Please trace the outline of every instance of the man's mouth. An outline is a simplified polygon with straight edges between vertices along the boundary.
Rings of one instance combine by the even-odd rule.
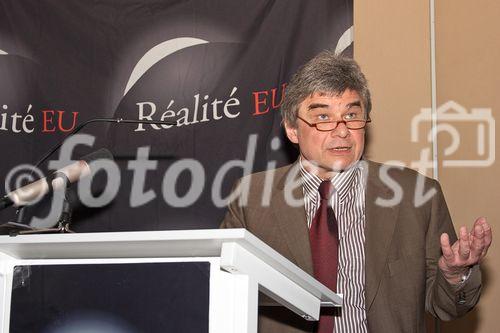
[[[338,152],[347,151],[351,149],[351,147],[349,146],[337,146],[339,147],[335,147],[329,148],[329,150],[338,151]]]

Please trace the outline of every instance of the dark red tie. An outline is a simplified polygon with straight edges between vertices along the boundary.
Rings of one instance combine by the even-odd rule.
[[[319,189],[320,199],[320,205],[313,219],[310,230],[310,239],[314,272],[315,278],[330,289],[336,292],[338,257],[338,229],[337,222],[330,204],[330,199],[333,191],[333,187],[330,181],[323,181],[320,185]],[[333,313],[325,314],[321,313],[318,325],[317,333],[333,333],[334,321]]]

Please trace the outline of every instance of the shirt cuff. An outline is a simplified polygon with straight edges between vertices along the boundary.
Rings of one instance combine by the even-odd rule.
[[[456,286],[461,286],[466,283],[469,278],[470,278],[472,271],[472,267],[470,267],[467,272],[468,273],[463,274],[460,281],[459,282]]]

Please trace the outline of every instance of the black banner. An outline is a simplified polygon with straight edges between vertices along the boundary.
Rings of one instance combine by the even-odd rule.
[[[284,89],[292,73],[303,63],[325,48],[351,53],[352,0],[290,1],[149,1],[109,0],[95,1],[3,0],[0,4],[0,147],[1,151],[0,180],[7,182],[2,194],[16,187],[21,164],[32,164],[80,123],[96,117],[112,117],[146,120],[176,120],[178,126],[94,123],[81,131],[96,138],[94,144],[78,144],[72,152],[73,159],[104,146],[113,151],[118,167],[118,191],[108,193],[110,201],[98,207],[74,207],[72,228],[78,231],[107,231],[206,228],[217,227],[225,212],[224,203],[234,181],[245,173],[260,171],[289,163],[298,155],[283,135],[279,111]],[[30,207],[25,217],[26,224],[33,215],[42,217],[48,213],[47,204]],[[14,208],[0,212],[0,223],[15,219]],[[104,187],[109,175],[94,179],[94,187]],[[42,166],[43,174],[47,174],[48,164]]]

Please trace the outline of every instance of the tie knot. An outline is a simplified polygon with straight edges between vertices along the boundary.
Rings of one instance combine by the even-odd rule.
[[[329,200],[333,193],[333,186],[331,182],[332,181],[322,181],[322,182],[320,185],[318,190],[320,195],[321,199],[324,199]]]

